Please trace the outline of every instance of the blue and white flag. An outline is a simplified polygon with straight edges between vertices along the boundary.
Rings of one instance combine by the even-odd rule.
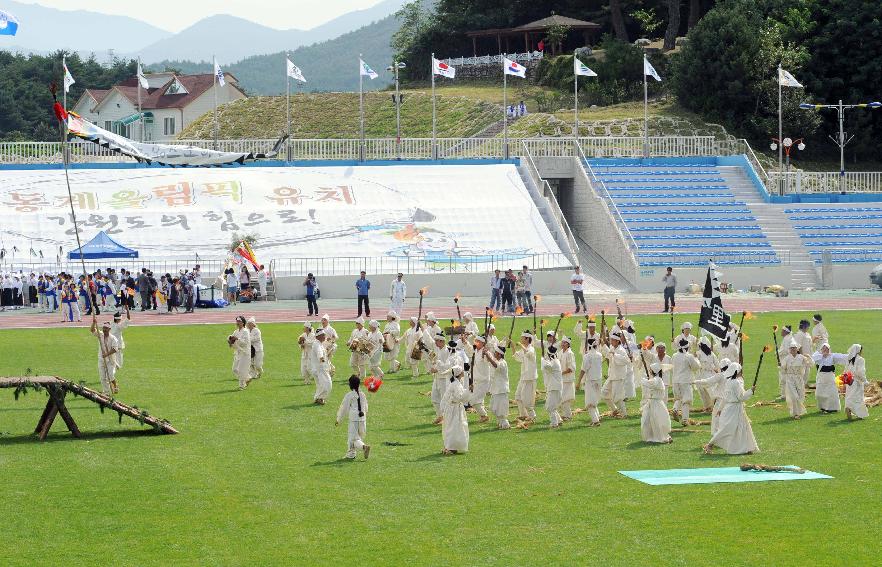
[[[596,77],[597,75],[595,72],[585,65],[576,57],[574,57],[574,71],[575,75],[580,76]]]
[[[11,13],[1,10],[0,11],[0,35],[8,35],[12,36],[16,35],[19,23],[17,19]]]
[[[292,78],[301,82],[307,82],[300,68],[295,65],[291,60],[286,58],[286,73],[288,77]]]
[[[224,74],[215,57],[214,62],[214,73],[215,79],[220,86],[225,86],[225,81]]]
[[[504,73],[507,75],[512,75],[520,77],[525,78],[526,71],[526,67],[523,66],[503,56],[503,63]]]
[[[378,74],[369,67],[363,60],[359,59],[360,73],[361,76],[368,76],[372,80],[377,78]]]
[[[63,66],[64,76],[63,80],[64,92],[67,93],[70,91],[70,87],[76,83],[70,72],[66,64],[66,59],[67,58],[63,57]]]
[[[653,77],[657,81],[661,82],[662,80],[657,72],[645,56],[644,57],[644,75]]]

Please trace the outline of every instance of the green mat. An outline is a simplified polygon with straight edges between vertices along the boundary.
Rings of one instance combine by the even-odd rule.
[[[743,471],[738,467],[674,469],[662,470],[617,471],[623,475],[646,484],[655,485],[688,484],[721,483],[803,480],[829,479],[834,477],[806,470],[805,473],[781,472]]]

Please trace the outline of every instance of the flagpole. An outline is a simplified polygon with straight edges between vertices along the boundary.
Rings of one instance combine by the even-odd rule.
[[[779,62],[777,79],[778,85],[778,144],[779,180],[781,179],[781,175],[783,172],[783,130],[782,105],[782,90],[781,79],[782,67]]]
[[[286,158],[287,162],[291,162],[291,129],[290,106],[290,75],[288,68],[289,55],[286,51],[286,115],[287,137],[288,135]]]
[[[432,103],[432,152],[431,150],[432,159],[437,159],[437,149],[436,120],[436,104],[435,81],[435,72],[434,74],[435,66],[435,54],[432,52],[431,59],[431,81]]]
[[[508,159],[509,154],[508,150],[507,117],[507,75],[505,65],[506,54],[503,54],[502,60],[503,76],[503,99],[504,131],[504,146],[503,150],[504,158]]]
[[[66,55],[63,55],[63,78],[62,82],[63,86],[63,106],[66,111],[67,109],[67,87],[65,79],[66,79],[67,68],[66,67]]]
[[[140,77],[141,73],[141,62],[140,57],[138,57],[136,82],[139,124],[139,141],[143,143],[144,141],[144,127],[142,111],[141,86],[141,81]]]
[[[645,159],[649,157],[648,116],[648,86],[646,70],[646,57],[644,54],[643,84],[644,88],[644,132],[643,155]]]
[[[214,149],[218,149],[219,128],[218,111],[218,104],[217,83],[218,85],[217,68],[218,68],[215,55],[213,56],[214,66],[214,76],[213,80],[214,102]]]
[[[574,50],[574,100],[575,104],[574,111],[574,137],[578,142],[578,131],[579,133],[578,124],[578,78],[579,74],[575,71],[576,65],[576,53]]]
[[[360,138],[359,161],[364,161],[365,145],[365,124],[364,115],[363,92],[363,67],[362,58],[363,56],[360,52],[359,57],[359,98],[360,120]]]

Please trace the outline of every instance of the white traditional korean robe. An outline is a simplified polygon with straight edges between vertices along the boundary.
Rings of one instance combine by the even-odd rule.
[[[744,454],[759,451],[752,429],[751,424],[744,407],[744,402],[752,396],[752,390],[745,390],[742,383],[736,378],[726,379],[722,400],[722,406],[718,429],[712,436],[709,445],[720,447],[730,454]]]
[[[400,351],[401,339],[400,325],[398,321],[393,321],[385,323],[383,331],[384,341],[387,334],[393,338],[393,345],[389,352],[384,352],[383,355],[386,361],[389,362],[389,372],[397,372],[400,367],[400,363],[398,359]]]
[[[329,399],[332,388],[332,382],[330,374],[330,365],[324,345],[324,343],[317,340],[313,340],[310,346],[310,358],[315,360],[315,364],[313,368],[316,386],[314,396],[314,401],[320,401],[325,402]]]
[[[250,379],[251,359],[251,346],[250,333],[247,328],[238,328],[230,334],[235,337],[236,341],[230,346],[233,350],[233,358],[232,371],[237,378],[240,389],[244,389]]]
[[[566,350],[561,349],[558,353],[558,358],[561,365],[561,371],[562,383],[560,412],[561,416],[564,420],[568,420],[572,418],[572,406],[576,396],[575,382],[576,378],[576,361],[575,354],[570,347]]]
[[[816,387],[815,394],[819,410],[830,412],[835,412],[841,410],[839,392],[835,382],[835,371],[823,371],[823,367],[832,367],[838,364],[843,366],[847,361],[846,355],[832,352],[826,357],[819,352],[815,352],[812,356],[812,360],[818,367],[818,371],[816,375]]]
[[[849,361],[846,365],[845,372],[851,372],[853,377],[853,383],[846,386],[845,401],[845,407],[851,411],[852,416],[861,419],[867,418],[869,414],[865,401],[865,388],[868,381],[866,375],[866,365],[865,360],[861,355],[856,355],[854,362]]]
[[[463,453],[468,451],[469,443],[469,429],[464,404],[469,401],[470,393],[456,377],[452,381],[448,378],[449,383],[446,388],[441,403],[443,418],[442,433],[445,450]]]
[[[366,420],[368,409],[368,404],[366,395],[360,390],[351,390],[345,394],[337,413],[337,422],[344,422],[344,419],[348,424],[348,428],[347,449],[346,458],[354,458],[356,455],[356,451],[363,450],[365,446],[364,439],[366,435]],[[361,403],[361,413],[364,415],[359,416],[359,400]]]
[[[584,372],[584,404],[592,423],[600,423],[600,414],[598,408],[601,400],[602,372],[603,355],[596,348],[592,347],[583,355],[581,372]]]
[[[675,400],[679,403],[677,407],[681,415],[681,423],[687,423],[689,418],[690,410],[693,399],[693,391],[694,373],[700,368],[700,364],[697,358],[693,355],[689,353],[677,352],[672,357],[673,366],[672,379],[673,392]]]
[[[490,408],[497,420],[499,429],[509,429],[510,425],[507,418],[509,411],[509,394],[510,390],[508,366],[507,362],[504,358],[496,361],[497,365],[492,374],[490,393],[491,393],[491,401]]]
[[[538,373],[535,348],[531,345],[524,349],[519,347],[513,356],[521,365],[520,377],[515,394],[515,399],[518,407],[519,417],[533,420],[536,416],[535,410],[536,388]]]
[[[648,378],[641,378],[642,386],[646,396],[646,403],[642,410],[641,421],[641,436],[643,441],[653,443],[666,443],[671,441],[670,433],[671,429],[671,423],[670,416],[667,410],[667,388],[659,375]]]
[[[254,328],[249,330],[251,345],[254,351],[254,355],[251,359],[251,365],[250,372],[251,378],[258,378],[262,375],[264,359],[264,347],[262,341],[262,334],[260,329],[255,326]]]
[[[806,414],[805,403],[805,387],[804,376],[806,372],[806,367],[810,368],[812,364],[811,359],[806,355],[798,354],[792,357],[789,351],[781,359],[780,374],[784,384],[784,393],[790,415],[796,417]]]
[[[602,388],[601,393],[611,411],[618,412],[619,415],[623,417],[627,415],[627,408],[625,402],[625,393],[624,382],[630,361],[624,348],[620,345],[614,348],[604,346],[605,356],[609,363],[607,379]]]
[[[559,411],[561,396],[562,382],[560,361],[555,358],[550,358],[547,356],[542,359],[541,363],[543,371],[543,378],[546,391],[546,395],[545,408],[549,415],[550,427],[554,428],[559,426],[561,422],[561,417]]]

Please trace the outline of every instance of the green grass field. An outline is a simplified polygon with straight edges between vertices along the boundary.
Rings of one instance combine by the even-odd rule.
[[[35,391],[15,402],[11,390],[0,390],[0,463],[6,479],[0,514],[6,521],[3,565],[585,565],[602,563],[612,565],[866,565],[880,518],[882,442],[879,407],[865,421],[848,423],[843,414],[820,416],[810,395],[808,416],[795,422],[783,406],[748,409],[762,453],[750,457],[703,456],[700,446],[709,439],[708,426],[692,426],[667,447],[641,444],[635,401],[630,419],[605,421],[599,429],[586,427],[586,413],[556,431],[547,430],[547,414],[538,405],[539,421],[531,430],[499,431],[471,415],[471,449],[469,454],[443,458],[440,428],[429,424],[434,414],[429,398],[430,379],[390,375],[379,392],[371,395],[367,438],[374,448],[369,461],[344,461],[346,429],[334,427],[334,415],[345,390],[347,352],[339,351],[332,402],[322,408],[311,404],[313,387],[301,385],[297,344],[299,324],[262,325],[267,354],[267,374],[243,392],[237,391],[225,338],[232,326],[133,327],[126,332],[127,349],[119,399],[169,420],[182,434],[162,437],[80,399],[68,403],[86,437],[73,440],[58,419],[47,443],[30,436],[46,398]],[[82,328],[0,331],[0,375],[53,374],[97,386],[95,340]],[[617,474],[617,470],[734,466],[744,462],[797,465],[834,476],[834,480],[650,487]],[[870,379],[880,379],[879,312],[829,312],[825,318],[835,350],[843,351],[853,342],[863,342]],[[776,323],[796,323],[801,314],[764,314],[746,324],[746,374],[751,381],[758,353]],[[660,316],[634,317],[640,336],[653,333],[670,343],[669,318]],[[771,400],[778,387],[772,352],[761,375],[758,399]],[[350,324],[338,324],[340,336],[348,336]],[[562,327],[569,332],[576,319],[567,319]],[[509,320],[496,322],[504,335]],[[518,366],[512,363],[512,393]]]

